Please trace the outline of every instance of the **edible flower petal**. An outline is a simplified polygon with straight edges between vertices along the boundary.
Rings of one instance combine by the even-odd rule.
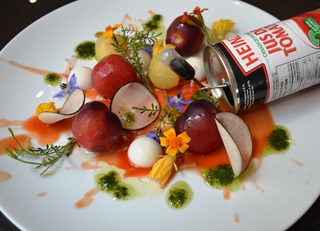
[[[160,180],[160,185],[163,186],[165,185],[171,175],[173,166],[174,166],[176,157],[171,155],[167,155],[163,157],[154,164],[153,167],[148,176],[151,179]]]
[[[76,81],[76,77],[74,73],[69,79],[68,84],[62,84],[60,85],[61,91],[54,95],[53,98],[61,98],[72,93],[77,89],[79,89],[80,88],[76,85],[77,79]]]
[[[54,102],[50,102],[48,103],[42,103],[37,106],[35,114],[37,116],[42,112],[57,112],[57,110],[55,106],[55,103]]]
[[[160,145],[164,147],[167,147],[166,152],[166,153],[170,155],[175,156],[180,152],[180,153],[184,153],[189,147],[190,146],[186,143],[189,143],[191,139],[185,131],[177,136],[174,128],[171,128],[163,133],[165,137],[160,137]]]
[[[160,185],[163,187],[171,175],[173,167],[177,170],[175,163],[177,153],[184,153],[190,146],[186,144],[192,140],[185,131],[177,136],[174,128],[170,128],[170,129],[164,132],[164,137],[160,137],[160,146],[167,147],[166,151],[167,155],[158,160],[154,165],[148,176],[151,180],[152,179],[160,180]]]
[[[160,139],[158,135],[159,134],[154,133],[156,132],[148,131],[146,134],[146,136],[155,140],[159,143],[160,143]]]
[[[175,46],[171,44],[166,44],[164,47],[164,41],[163,39],[159,39],[154,42],[152,52],[152,56],[155,56],[159,54],[165,49],[169,48],[174,49],[175,47]]]
[[[196,15],[200,15],[205,11],[209,9],[206,8],[202,9],[198,6],[196,6],[193,11],[193,14]]]
[[[115,24],[112,28],[110,25],[106,27],[104,32],[103,33],[103,37],[105,38],[109,38],[113,37],[114,31],[120,27],[122,25],[120,24]]]
[[[179,111],[177,112],[182,112],[183,110],[183,106],[186,105],[190,104],[193,101],[187,100],[185,100],[180,92],[175,96],[173,97],[168,97],[168,101],[171,106],[176,107],[176,109]]]
[[[231,19],[221,19],[212,23],[212,27],[216,33],[217,36],[219,40],[223,40],[225,38],[225,34],[229,31],[232,30],[235,24]]]

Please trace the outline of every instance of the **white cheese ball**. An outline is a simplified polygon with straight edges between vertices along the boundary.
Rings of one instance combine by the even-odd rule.
[[[200,81],[204,79],[205,79],[205,71],[204,64],[202,58],[193,56],[189,57],[185,60],[195,69],[195,78],[199,80]]]
[[[69,78],[74,74],[75,74],[76,78],[76,86],[77,86],[82,90],[87,90],[93,88],[91,76],[92,70],[90,67],[84,66],[78,66],[80,67],[76,67],[72,70],[71,71],[69,75]],[[68,82],[69,80],[68,78]]]
[[[128,149],[128,157],[130,161],[134,166],[138,167],[147,168],[152,167],[162,154],[162,149],[159,143],[155,140],[151,138],[146,136],[141,136],[143,137],[139,137],[133,141],[130,145]]]

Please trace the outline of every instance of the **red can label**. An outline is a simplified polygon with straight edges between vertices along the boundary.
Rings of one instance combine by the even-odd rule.
[[[218,46],[223,49],[234,72],[239,90],[240,98],[240,109],[245,110],[258,103],[266,103],[291,94],[316,84],[320,83],[320,10],[315,10],[292,18],[263,27],[221,42]]]

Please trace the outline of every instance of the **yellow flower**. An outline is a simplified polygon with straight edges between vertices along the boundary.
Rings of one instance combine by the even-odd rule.
[[[175,156],[179,153],[184,153],[189,147],[190,146],[186,143],[189,143],[191,139],[185,131],[177,136],[174,128],[171,128],[165,132],[164,131],[164,136],[166,137],[161,137],[160,140],[160,145],[164,147],[167,147],[166,152],[166,153],[170,155]]]
[[[186,144],[189,143],[191,139],[185,131],[177,136],[175,131],[174,128],[170,128],[170,129],[163,133],[165,137],[161,137],[160,140],[160,145],[168,148],[166,150],[167,155],[163,157],[154,164],[152,169],[150,173],[149,174],[149,178],[153,179],[160,180],[160,185],[163,186],[165,185],[171,175],[172,171],[172,169],[175,165],[175,161],[177,153],[184,153],[189,147],[190,146]]]
[[[113,37],[114,31],[120,27],[122,25],[120,24],[115,24],[112,28],[110,25],[106,27],[104,32],[103,33],[103,37],[106,38]]]
[[[232,30],[235,24],[231,19],[221,19],[212,23],[212,27],[216,33],[217,36],[219,40],[221,40],[225,38],[225,34],[229,31]]]
[[[42,112],[57,112],[57,110],[55,106],[55,103],[54,102],[50,102],[48,103],[42,103],[37,106],[35,114],[37,116]]]
[[[155,56],[161,53],[163,50],[168,48],[175,49],[175,46],[171,44],[166,44],[164,47],[164,40],[160,39],[161,40],[156,40],[153,45],[152,54],[152,56]]]
[[[166,155],[156,162],[153,167],[148,176],[149,178],[157,180],[160,180],[160,185],[163,187],[171,175],[173,166],[174,166],[176,157],[175,156],[167,155]]]

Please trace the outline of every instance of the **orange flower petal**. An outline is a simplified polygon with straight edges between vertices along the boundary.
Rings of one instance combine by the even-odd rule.
[[[174,128],[170,128],[170,129],[166,131],[163,133],[165,137],[169,138],[173,138],[174,137],[175,138],[176,137],[176,133]]]
[[[168,147],[166,146],[170,145],[170,139],[166,137],[160,137],[160,145],[163,147]]]
[[[182,143],[182,144],[178,146],[178,149],[180,153],[184,153],[189,147],[189,145],[185,143]]]
[[[169,145],[166,150],[166,153],[169,155],[176,156],[178,151],[178,147],[175,145]]]
[[[193,11],[193,13],[197,15],[201,13],[201,11],[200,7],[196,6]]]
[[[114,31],[119,28],[122,24],[115,24],[112,29],[114,30],[112,31]]]
[[[160,180],[165,177],[169,174],[170,175],[174,164],[175,158],[176,157],[168,155],[158,160],[154,165],[148,176],[148,177],[152,179],[156,179]]]
[[[178,137],[183,141],[181,142],[188,143],[192,140],[191,139],[187,133],[188,132],[184,132],[178,135]]]

